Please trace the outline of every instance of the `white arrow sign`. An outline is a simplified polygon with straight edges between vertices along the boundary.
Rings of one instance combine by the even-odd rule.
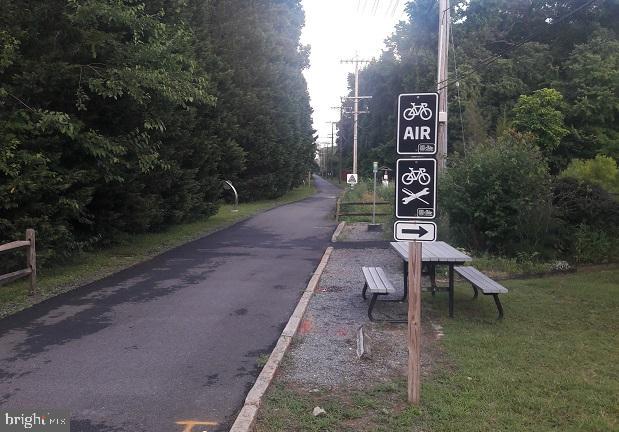
[[[434,242],[436,239],[436,224],[432,222],[402,221],[396,221],[394,225],[394,238],[399,241],[415,241]]]

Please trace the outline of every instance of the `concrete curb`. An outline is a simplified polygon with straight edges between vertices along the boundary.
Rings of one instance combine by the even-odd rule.
[[[343,230],[347,222],[343,221],[341,222],[340,222],[333,235],[332,234],[331,242],[337,242],[337,240],[339,236]]]
[[[268,360],[246,398],[242,408],[229,432],[252,432],[261,400],[273,379],[276,372],[300,324],[311,298],[319,282],[321,276],[326,266],[334,247],[328,247],[323,255],[320,263],[313,274],[300,300],[290,318]]]

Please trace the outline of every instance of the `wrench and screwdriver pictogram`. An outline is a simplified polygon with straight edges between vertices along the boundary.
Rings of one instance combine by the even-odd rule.
[[[425,188],[420,191],[416,193],[413,192],[405,188],[401,191],[408,195],[408,197],[402,198],[402,203],[405,205],[416,199],[417,199],[423,202],[428,205],[430,203],[421,198],[422,196],[429,195],[430,193],[429,188]]]

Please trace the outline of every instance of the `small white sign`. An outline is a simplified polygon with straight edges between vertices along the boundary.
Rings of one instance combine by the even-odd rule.
[[[415,241],[432,242],[436,241],[436,235],[437,233],[436,224],[432,222],[404,221],[396,221],[394,225],[394,238],[398,241]]]
[[[347,174],[347,184],[354,185],[358,183],[358,175],[356,174]]]

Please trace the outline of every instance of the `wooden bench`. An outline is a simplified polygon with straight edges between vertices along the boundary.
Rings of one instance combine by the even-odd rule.
[[[478,295],[478,291],[482,291],[483,295],[492,295],[499,313],[497,319],[502,319],[504,314],[502,306],[498,297],[499,294],[508,293],[507,289],[475,268],[470,266],[458,266],[453,268],[460,276],[472,284],[474,291],[474,300]]]
[[[377,321],[373,317],[372,312],[378,297],[395,293],[396,290],[386,276],[382,268],[378,267],[362,267],[363,275],[364,273],[365,283],[362,292],[363,299],[366,299],[366,292],[369,291],[372,296],[369,304],[368,315],[370,321]],[[407,322],[400,320],[380,320],[378,321],[400,322]]]

